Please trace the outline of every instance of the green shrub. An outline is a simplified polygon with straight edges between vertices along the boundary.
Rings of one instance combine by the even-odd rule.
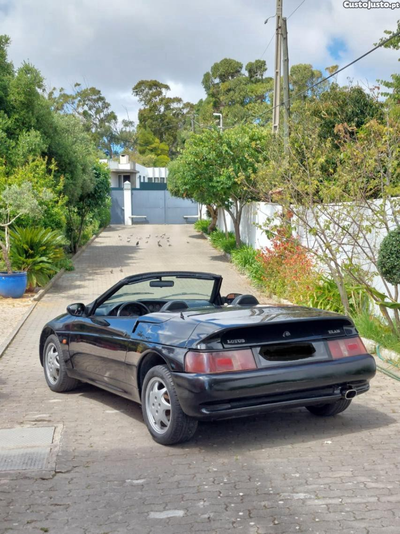
[[[325,276],[321,276],[315,285],[314,289],[309,293],[307,305],[313,307],[343,314],[344,310],[341,300],[340,294],[336,284],[333,280]]]
[[[194,228],[198,231],[207,234],[209,233],[208,230],[210,223],[211,225],[211,220],[209,219],[200,219],[202,220],[197,220],[194,225]]]
[[[66,257],[57,262],[57,266],[59,270],[63,269],[66,271],[74,271],[75,269],[73,262],[70,258]]]
[[[313,291],[309,295],[307,305],[316,308],[324,309],[330,311],[340,313],[344,313],[344,309],[338,288],[334,281],[329,277],[322,275],[318,279]],[[345,285],[350,307],[351,315],[355,316],[369,311],[370,304],[370,300],[364,288],[348,281]]]
[[[59,263],[65,258],[64,247],[66,243],[64,236],[60,233],[47,228],[35,227],[22,228],[17,227],[10,231],[10,256],[13,269],[27,272],[28,280],[28,289],[33,289],[37,286],[43,287],[59,269]]]
[[[388,234],[383,240],[379,249],[378,262],[378,269],[386,281],[394,285],[400,284],[400,227],[388,233]]]
[[[259,252],[249,245],[243,245],[241,248],[232,250],[231,255],[231,261],[241,272],[245,274],[258,286],[262,285],[264,276],[264,271],[262,263],[258,260]]]
[[[386,348],[400,353],[400,339],[391,331],[389,327],[376,317],[371,315],[368,311],[362,313],[353,317],[354,323],[361,336],[373,340]]]
[[[110,224],[111,220],[111,198],[110,198],[106,200],[105,205],[98,209],[96,213],[96,217],[98,221],[99,227],[101,229],[106,227]]]
[[[314,269],[313,259],[296,238],[290,238],[285,234],[286,230],[282,229],[272,240],[271,247],[262,249],[259,254],[259,258],[264,270],[264,286],[268,293],[289,300],[294,303],[301,305],[306,305],[309,298],[309,294],[312,293],[315,287],[318,274]]]
[[[235,235],[231,232],[228,233],[228,237],[226,237],[225,233],[221,231],[217,230],[212,232],[210,236],[210,240],[212,245],[216,248],[226,253],[230,253],[236,248],[236,244]]]

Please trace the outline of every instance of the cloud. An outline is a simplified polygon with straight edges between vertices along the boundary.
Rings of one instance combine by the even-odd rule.
[[[169,84],[174,94],[195,102],[204,95],[200,80],[213,63],[225,57],[232,57],[245,63],[260,57],[273,33],[275,25],[274,18],[264,25],[264,20],[274,13],[275,3],[257,0],[148,0],[65,0],[58,2],[51,0],[0,0],[0,32],[10,35],[12,42],[9,55],[17,67],[23,60],[28,60],[41,70],[49,86],[65,87],[68,91],[76,81],[100,88],[121,117],[136,116],[138,104],[131,95],[131,88],[141,79],[158,79]],[[290,56],[290,64],[310,63],[321,70],[339,61],[343,65],[371,48],[383,35],[384,29],[395,29],[397,10],[346,10],[340,0],[307,0],[288,21]],[[390,50],[378,50],[340,76],[339,81],[346,84],[348,74],[356,80],[368,81],[373,85],[377,78],[388,79],[391,73],[398,71],[397,54]],[[285,0],[284,12],[287,16],[300,4],[300,0]],[[273,70],[274,42],[265,55],[270,75]],[[334,42],[341,42],[340,60],[335,59]]]

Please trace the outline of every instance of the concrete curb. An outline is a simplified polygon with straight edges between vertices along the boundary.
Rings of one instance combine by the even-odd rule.
[[[65,269],[61,269],[50,281],[36,296],[32,298],[32,304],[11,333],[6,339],[0,346],[0,359],[29,317],[38,303],[50,290],[53,286],[61,277],[65,273]],[[102,232],[105,229],[101,229],[99,233],[95,235],[82,247],[78,251],[70,260],[75,261],[94,241]]]
[[[400,364],[400,354],[394,351],[387,349],[383,347],[380,347],[379,351],[382,357],[389,361],[383,361],[377,354],[376,350],[379,343],[369,339],[361,337],[364,344],[367,349],[374,357],[376,361],[377,369],[392,378],[400,380],[400,368],[390,363],[390,360],[397,360]]]

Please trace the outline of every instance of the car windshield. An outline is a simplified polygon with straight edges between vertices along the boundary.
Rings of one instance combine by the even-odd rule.
[[[212,296],[215,281],[212,279],[206,279],[178,276],[158,276],[156,278],[144,281],[133,282],[123,286],[104,302],[102,306],[127,302],[137,300],[149,300],[153,299],[172,300],[203,300],[210,301]]]

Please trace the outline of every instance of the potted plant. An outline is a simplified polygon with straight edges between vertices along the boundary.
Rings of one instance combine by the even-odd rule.
[[[6,272],[0,272],[0,296],[5,297],[19,298],[23,296],[27,285],[27,273],[23,271],[21,272],[13,272],[10,257],[10,228],[20,216],[27,214],[32,218],[40,214],[40,206],[30,183],[27,183],[21,186],[15,185],[7,186],[3,191],[0,198],[0,228],[4,230],[4,233],[0,234],[0,247],[2,255],[6,268]]]

